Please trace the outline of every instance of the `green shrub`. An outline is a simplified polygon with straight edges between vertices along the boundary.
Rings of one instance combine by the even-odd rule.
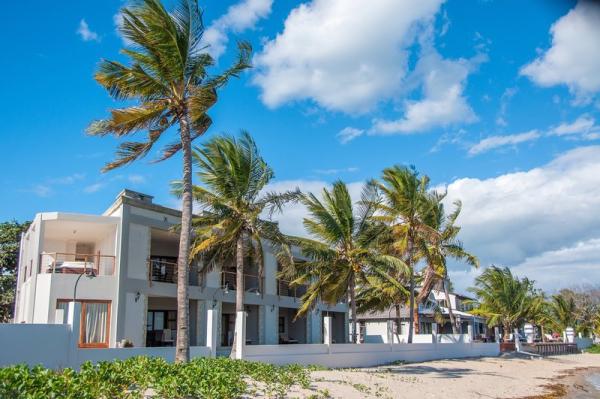
[[[122,361],[102,362],[95,365],[88,362],[83,364],[78,372],[69,368],[57,371],[51,370],[38,366],[32,368],[22,365],[0,368],[0,398],[53,399],[88,399],[107,398],[128,399],[141,398],[149,389],[153,390],[156,398],[167,398],[171,399],[188,398],[228,399],[259,391],[270,397],[283,397],[292,385],[300,385],[305,388],[310,385],[309,371],[305,368],[295,365],[280,367],[262,363],[219,358],[215,359],[197,358],[185,364],[171,364],[161,358],[137,357]]]
[[[599,344],[595,344],[590,347],[586,349],[585,350],[586,353],[600,354],[600,346]]]

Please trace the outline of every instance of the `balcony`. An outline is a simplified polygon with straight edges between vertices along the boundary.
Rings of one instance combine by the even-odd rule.
[[[173,261],[168,261],[163,259],[157,258],[149,258],[148,261],[148,266],[149,280],[152,281],[170,283],[177,283],[177,264],[176,259]]]
[[[40,268],[39,273],[66,274],[84,274],[93,273],[98,276],[110,276],[115,274],[116,257],[112,255],[102,255],[99,251],[95,254],[75,253],[49,252],[42,252],[40,255]]]
[[[243,290],[246,291],[253,291],[259,293],[262,285],[259,276],[254,274],[243,274],[244,285]],[[221,271],[221,286],[226,287],[231,290],[237,290],[236,271]]]
[[[292,286],[290,281],[279,279],[277,281],[277,296],[286,296],[296,298],[301,298],[305,294],[307,290],[307,286],[301,285]]]

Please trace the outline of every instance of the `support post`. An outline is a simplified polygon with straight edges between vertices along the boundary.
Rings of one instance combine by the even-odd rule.
[[[500,333],[499,327],[495,326],[497,327],[494,327],[494,334],[495,342],[499,343],[501,338]]]
[[[525,338],[526,336],[527,343],[533,343],[534,341],[534,328],[532,324],[530,323],[526,323],[524,326]]]
[[[246,342],[246,321],[247,313],[244,311],[238,311],[236,315],[235,326],[236,339],[235,356],[236,359],[243,359],[243,353],[245,348]]]
[[[394,321],[392,320],[387,320],[387,343],[391,345],[394,343]]]
[[[569,343],[574,343],[575,341],[575,332],[573,328],[571,327],[567,327],[565,332],[566,342]]]
[[[467,327],[468,342],[472,342],[473,340],[473,324],[471,323],[469,323]]]
[[[216,309],[212,308],[207,308],[207,316],[206,320],[207,324],[207,329],[206,344],[210,351],[210,357],[212,358],[216,357],[216,353],[218,344],[218,337],[217,333],[218,319],[218,313]]]
[[[432,341],[434,344],[438,342],[437,324],[435,322],[431,324],[432,334]]]
[[[519,336],[519,332],[517,328],[514,329],[514,334],[515,348],[517,351],[521,351],[521,346]]]
[[[324,344],[328,346],[328,352],[331,353],[332,337],[332,317],[328,315],[324,316],[323,320],[324,326],[324,335],[323,340],[324,338]]]
[[[70,329],[70,337],[68,359],[68,363],[67,367],[71,367],[75,368],[80,366],[77,364],[78,358],[77,354],[79,347],[79,343],[81,323],[81,303],[71,301],[73,302],[69,302],[67,310],[67,323]]]

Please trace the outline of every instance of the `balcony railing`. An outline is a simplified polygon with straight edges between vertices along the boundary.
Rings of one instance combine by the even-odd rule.
[[[171,283],[177,283],[177,263],[156,259],[148,259],[148,266],[149,280],[151,281]]]
[[[102,255],[99,251],[95,254],[64,253],[56,252],[50,253],[46,252],[40,253],[40,262],[39,273],[74,274],[92,273],[102,276],[114,275],[116,262],[116,257],[112,255]]]
[[[296,286],[292,286],[290,282],[282,279],[277,279],[277,296],[285,296],[297,298],[301,298],[306,292],[307,288],[305,285]]]
[[[248,274],[243,274],[244,284],[243,291],[254,291],[259,292],[261,288],[260,279],[258,275]],[[236,275],[236,271],[221,271],[221,286],[226,287],[231,290],[237,290]]]

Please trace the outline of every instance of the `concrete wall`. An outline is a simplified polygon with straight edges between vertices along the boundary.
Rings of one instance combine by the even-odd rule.
[[[65,324],[0,324],[0,340],[1,344],[0,355],[0,366],[5,366],[24,363],[32,366],[37,364],[41,364],[50,368],[61,368],[69,366],[70,336],[70,326]]]
[[[327,367],[367,367],[385,364],[397,361],[417,362],[440,359],[455,358],[478,357],[498,356],[500,352],[498,343],[438,344],[429,343],[425,344],[333,344],[329,346],[324,344],[247,346],[244,351],[244,359],[252,361],[259,361],[281,365],[286,364],[321,365]]]

